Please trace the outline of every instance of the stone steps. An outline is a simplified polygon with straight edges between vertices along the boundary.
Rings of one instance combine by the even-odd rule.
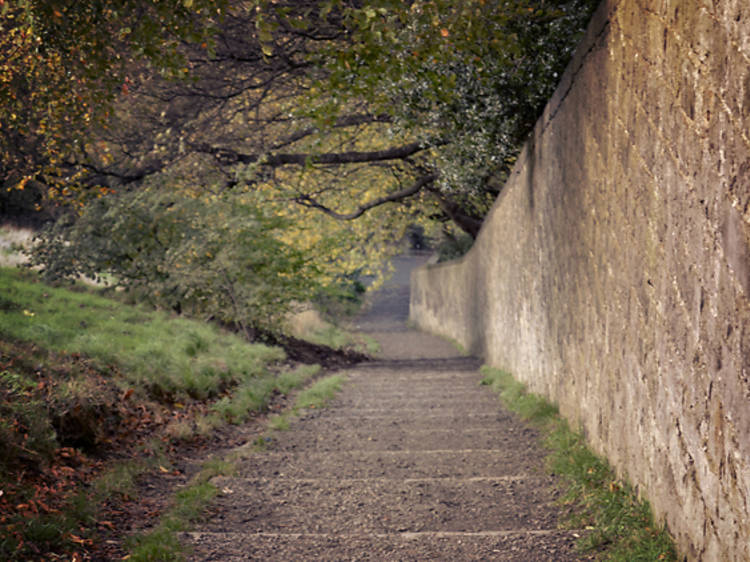
[[[299,479],[277,478],[266,479],[218,478],[213,482],[225,497],[221,510],[203,528],[208,531],[218,532],[240,526],[248,533],[267,532],[321,533],[345,534],[362,533],[439,532],[479,532],[491,530],[555,529],[557,521],[556,509],[549,503],[549,478],[520,476],[489,478],[398,479],[390,478],[366,479]]]
[[[314,476],[322,479],[331,478],[423,478],[427,477],[448,478],[500,477],[517,474],[537,474],[541,472],[537,463],[526,458],[525,451],[501,449],[464,449],[418,450],[406,449],[389,451],[361,450],[322,452],[311,451],[301,452],[286,452],[270,451],[261,455],[254,455],[241,464],[238,476],[250,478],[304,478]]]
[[[529,444],[535,442],[536,433],[503,409],[488,390],[477,385],[477,376],[427,375],[415,373],[415,384],[408,384],[409,374],[398,370],[398,376],[389,376],[382,370],[376,381],[358,371],[349,377],[340,396],[325,410],[308,412],[293,421],[288,431],[276,432],[267,452],[247,453],[236,476],[212,479],[221,494],[201,529],[184,537],[194,548],[193,560],[576,560],[573,544],[576,532],[558,530],[558,513],[551,478],[544,472],[540,455],[529,455]],[[404,395],[403,387],[419,389]]]
[[[271,561],[366,560],[381,561],[467,560],[577,561],[574,544],[577,532],[558,530],[559,509],[551,477],[546,473],[536,432],[503,409],[491,391],[481,386],[478,360],[459,356],[447,341],[406,329],[401,320],[393,321],[394,307],[408,305],[408,289],[385,294],[384,309],[375,306],[363,323],[381,331],[372,335],[382,344],[383,359],[342,373],[347,379],[340,394],[323,410],[310,410],[293,419],[288,430],[274,432],[266,451],[242,451],[237,476],[212,479],[221,492],[198,529],[182,537],[192,548],[191,561]]]
[[[579,560],[574,551],[573,544],[577,534],[570,531],[548,530],[529,530],[525,531],[488,531],[477,533],[426,532],[422,533],[354,534],[346,535],[326,533],[318,534],[286,533],[190,533],[190,541],[201,554],[199,560],[235,562],[251,560],[262,560],[272,562],[333,560],[378,561],[404,561],[422,562],[426,560],[450,561],[479,560],[506,561],[546,561],[565,562]]]

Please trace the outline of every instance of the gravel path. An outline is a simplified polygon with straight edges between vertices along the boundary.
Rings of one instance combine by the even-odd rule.
[[[347,371],[347,384],[329,408],[296,419],[289,430],[280,433],[270,449],[245,459],[238,476],[213,480],[223,492],[202,527],[186,536],[194,550],[191,560],[524,560],[576,560],[573,532],[559,530],[551,478],[545,472],[535,432],[504,410],[489,389],[479,386],[478,360],[459,356],[448,342],[408,328],[408,271],[425,257],[400,258],[394,279],[377,295],[368,311],[356,321],[360,329],[368,332],[382,344],[380,359]]]

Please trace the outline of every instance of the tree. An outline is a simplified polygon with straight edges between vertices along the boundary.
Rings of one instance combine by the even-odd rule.
[[[364,4],[340,0],[324,2],[259,0],[232,6],[218,30],[213,51],[194,45],[183,50],[193,80],[179,84],[144,73],[112,126],[102,133],[106,154],[92,150],[87,156],[91,183],[118,186],[137,184],[150,176],[169,173],[193,183],[223,181],[228,189],[275,185],[278,197],[340,220],[358,219],[375,208],[427,194],[427,213],[448,218],[474,237],[521,145],[551,92],[595,3],[591,0],[494,0],[407,2],[376,0]]]
[[[60,223],[38,252],[39,259],[68,273],[113,272],[122,284],[143,286],[163,304],[212,315],[233,310],[232,319],[260,327],[269,314],[251,315],[264,301],[280,312],[295,298],[354,273],[377,273],[411,223],[434,223],[476,236],[483,218],[561,71],[593,6],[592,0],[471,0],[467,2],[374,0],[364,3],[345,0],[256,0],[228,5],[210,42],[182,41],[174,49],[184,80],[173,80],[175,65],[158,66],[145,59],[127,61],[121,84],[125,87],[102,123],[88,130],[92,136],[67,152],[61,169],[77,180],[81,194],[107,194],[72,224]],[[241,291],[264,284],[284,294],[278,301]],[[252,263],[242,261],[242,248],[253,249],[255,236],[261,249]],[[194,251],[203,258],[186,264],[174,258]],[[146,218],[134,223],[126,220],[133,208]],[[113,223],[128,236],[110,236]],[[251,223],[244,223],[233,209],[240,209]],[[286,287],[279,279],[300,281]],[[203,239],[211,248],[197,248]]]
[[[186,74],[179,47],[189,41],[200,42],[209,40],[214,16],[223,9],[224,0],[0,0],[0,184],[3,193],[33,187],[43,195],[67,193],[85,178],[86,170],[82,166],[94,130],[106,126],[116,96],[126,96],[134,80],[132,73],[136,66],[167,76]]]
[[[276,333],[283,325],[284,317],[295,301],[309,300],[318,286],[319,273],[313,259],[283,240],[285,222],[281,217],[269,215],[245,199],[231,194],[209,197],[192,197],[167,189],[156,188],[117,194],[91,202],[78,218],[65,217],[42,234],[31,265],[43,265],[47,280],[83,275],[100,280],[111,280],[153,305],[212,320],[235,328],[253,340],[257,329]]]

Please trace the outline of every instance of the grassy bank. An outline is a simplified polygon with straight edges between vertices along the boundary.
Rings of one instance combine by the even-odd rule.
[[[158,399],[208,398],[235,384],[260,375],[267,363],[284,358],[281,350],[257,344],[249,344],[238,336],[221,331],[208,324],[171,316],[167,313],[124,304],[114,300],[101,297],[87,289],[74,290],[51,287],[37,281],[33,272],[21,272],[9,269],[0,269],[0,334],[6,338],[32,342],[46,350],[86,355],[102,370],[113,364],[121,371],[117,384],[146,392]]]
[[[615,560],[626,562],[637,561],[678,560],[673,543],[665,528],[655,523],[648,503],[638,497],[630,485],[617,477],[607,462],[590,451],[581,435],[571,430],[566,421],[559,416],[557,408],[539,396],[526,391],[525,387],[506,372],[498,369],[483,367],[483,384],[490,386],[499,396],[504,405],[538,428],[550,453],[548,463],[550,470],[560,477],[567,489],[561,501],[572,508],[570,518],[565,524],[571,528],[585,530],[577,544],[582,551],[596,554],[598,559]]]
[[[137,494],[137,480],[146,473],[176,473],[169,460],[169,452],[176,443],[205,438],[224,424],[241,422],[265,408],[272,399],[304,384],[315,371],[315,367],[292,368],[284,363],[284,350],[246,341],[214,326],[106,298],[91,289],[51,287],[40,282],[32,272],[0,267],[0,560],[48,559],[49,555],[85,558],[101,543],[101,536],[118,537],[113,523],[98,510],[102,502],[127,501]]]

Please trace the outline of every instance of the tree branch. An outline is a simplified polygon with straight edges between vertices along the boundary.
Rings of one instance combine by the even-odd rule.
[[[270,167],[278,167],[286,165],[293,165],[304,166],[310,164],[339,165],[405,159],[431,146],[437,146],[445,143],[441,141],[427,145],[421,142],[417,142],[378,151],[350,151],[346,152],[314,154],[308,153],[273,153],[268,155],[254,154],[244,154],[230,149],[203,145],[197,145],[193,147],[195,151],[213,155],[223,164],[241,163],[248,164],[257,163]]]
[[[320,203],[308,195],[301,195],[294,199],[295,202],[305,207],[317,209],[334,218],[341,220],[354,220],[373,208],[382,205],[386,203],[400,201],[416,194],[437,179],[437,174],[432,173],[422,177],[411,186],[383,197],[377,198],[359,207],[354,211],[350,213],[340,213]]]
[[[441,209],[449,219],[450,219],[465,232],[470,235],[473,240],[477,238],[483,222],[482,218],[470,215],[466,213],[462,206],[444,196],[436,189],[429,189],[430,193],[435,197]]]

